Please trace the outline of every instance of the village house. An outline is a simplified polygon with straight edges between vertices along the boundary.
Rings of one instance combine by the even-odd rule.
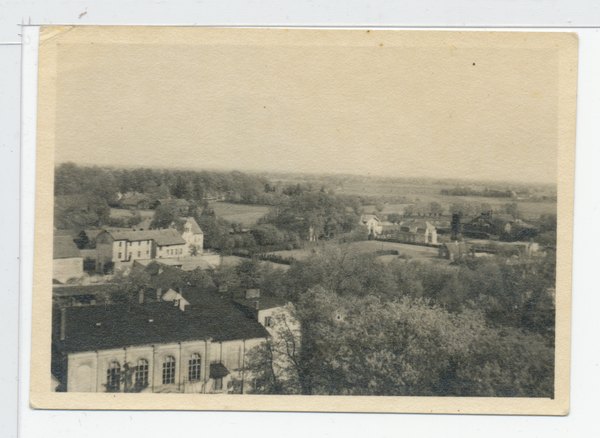
[[[272,330],[274,326],[274,318],[277,313],[285,312],[285,307],[289,301],[273,297],[261,296],[259,289],[247,289],[243,297],[235,298],[234,302],[247,316],[256,320],[262,324],[272,334]],[[287,314],[287,320],[291,321],[293,319]]]
[[[184,257],[186,242],[178,231],[174,229],[165,229],[163,230],[146,230],[140,231],[118,230],[105,230],[96,236],[97,268],[98,272],[109,272],[116,264],[131,262],[135,260],[170,258]]]
[[[191,255],[192,251],[192,247],[195,248],[195,255],[201,255],[203,251],[204,234],[202,230],[197,223],[193,217],[188,217],[183,227],[182,237],[185,241],[184,254]]]
[[[251,389],[250,377],[244,374],[246,356],[250,350],[266,340],[269,335],[263,326],[243,313],[229,302],[213,294],[188,295],[168,290],[164,300],[141,304],[55,308],[53,318],[53,374],[60,383],[59,390],[70,392],[143,392],[166,393],[244,393]]]
[[[388,239],[403,243],[408,243],[428,245],[438,245],[438,235],[436,226],[429,221],[413,219],[412,220],[403,221],[398,224],[383,224],[381,227],[381,234],[380,238]]]
[[[55,235],[53,241],[53,280],[61,283],[65,283],[70,280],[79,278],[83,276],[83,258],[77,246],[73,240],[73,237],[68,235]]]
[[[376,216],[372,214],[363,214],[360,219],[360,224],[366,227],[368,231],[368,234],[374,236],[374,237],[379,236],[382,232],[382,223],[380,219]]]

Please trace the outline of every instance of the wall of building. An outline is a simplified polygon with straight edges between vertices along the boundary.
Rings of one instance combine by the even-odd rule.
[[[141,392],[169,393],[190,392],[215,392],[213,382],[209,379],[210,363],[221,363],[230,371],[230,375],[223,379],[223,390],[217,392],[227,392],[230,379],[238,378],[244,365],[244,358],[250,349],[261,343],[263,339],[239,340],[220,343],[203,341],[193,341],[177,343],[131,347],[90,352],[72,353],[68,355],[68,363],[67,392],[107,392],[107,380],[109,368],[113,362],[117,362],[123,371],[126,363],[131,367],[136,367],[140,358],[148,361],[148,387]],[[170,355],[175,359],[175,367],[174,382],[169,384],[163,384],[163,364]],[[190,382],[190,361],[195,353],[200,355],[201,363],[200,382]],[[132,371],[133,383],[135,383],[135,373]],[[124,391],[124,386],[121,382],[120,391]]]
[[[197,249],[197,254],[199,255],[203,253],[203,246],[204,234],[194,234],[190,231],[186,231],[182,234],[182,238],[187,242],[184,246],[183,255],[188,257],[190,254],[190,246],[195,245]]]
[[[157,246],[156,253],[156,258],[168,258],[175,259],[181,257],[188,256],[184,252],[185,244],[177,244],[179,245]]]
[[[52,278],[62,283],[66,283],[69,279],[74,278],[78,278],[83,276],[83,257],[78,257],[74,258],[53,259],[53,276]]]
[[[147,260],[152,258],[152,249],[153,241],[151,240],[133,241],[135,242],[119,241],[115,240],[113,247],[113,262],[122,261]]]

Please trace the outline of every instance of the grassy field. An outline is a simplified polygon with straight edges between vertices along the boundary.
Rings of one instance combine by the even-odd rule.
[[[241,223],[244,226],[248,227],[252,226],[269,211],[269,207],[256,205],[235,204],[223,202],[211,202],[209,205],[211,206],[217,216],[231,222]]]
[[[286,258],[292,258],[299,261],[306,260],[314,256],[317,252],[328,248],[337,247],[343,250],[346,249],[360,253],[373,253],[380,251],[397,250],[401,256],[403,255],[415,259],[438,260],[438,249],[434,247],[429,247],[390,242],[372,241],[362,241],[343,244],[324,242],[321,245],[308,247],[302,249],[287,251],[279,251],[271,253]],[[387,255],[379,257],[384,261],[389,261],[399,257],[395,255]]]

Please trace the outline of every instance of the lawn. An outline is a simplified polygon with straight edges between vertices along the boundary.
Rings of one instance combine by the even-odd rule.
[[[371,240],[373,241],[363,241],[344,244],[340,244],[329,242],[324,242],[317,246],[310,246],[302,249],[286,251],[278,251],[271,253],[285,258],[292,258],[299,261],[306,260],[314,256],[316,252],[328,248],[339,247],[343,250],[346,249],[360,253],[373,253],[380,251],[397,250],[400,255],[405,255],[410,258],[429,259],[438,259],[438,249],[434,247],[430,247],[390,242],[386,242]],[[399,256],[382,256],[382,260],[387,261],[391,258],[396,258]]]
[[[268,212],[270,207],[259,205],[254,205],[236,204],[224,202],[216,202],[216,201],[209,204],[217,216],[231,222],[240,223],[246,227],[250,227],[256,224],[256,222]]]

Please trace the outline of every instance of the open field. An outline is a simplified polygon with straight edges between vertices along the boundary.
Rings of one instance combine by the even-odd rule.
[[[364,241],[341,244],[330,242],[324,242],[320,245],[296,250],[284,251],[278,251],[271,253],[285,258],[292,258],[299,261],[306,260],[314,256],[317,251],[329,248],[338,247],[342,250],[347,249],[361,253],[373,253],[380,251],[397,250],[400,255],[404,255],[413,258],[433,260],[438,260],[438,249],[434,247],[429,247],[391,242],[373,241]],[[399,257],[395,255],[380,256],[382,260],[387,261]]]
[[[244,226],[248,227],[252,226],[269,211],[269,206],[255,205],[236,204],[224,202],[215,202],[217,201],[208,203],[217,216],[231,222],[241,223]]]

